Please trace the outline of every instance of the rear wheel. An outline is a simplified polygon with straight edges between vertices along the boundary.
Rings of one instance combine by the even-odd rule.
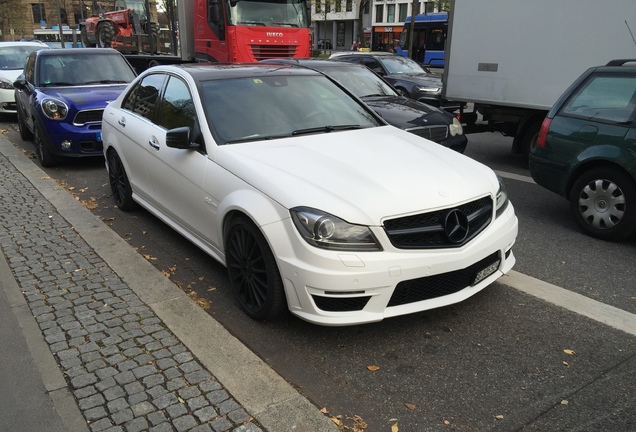
[[[113,23],[109,21],[104,21],[100,23],[97,32],[97,40],[99,48],[110,48],[113,41],[115,37],[117,32],[115,27]]]
[[[91,43],[90,43],[88,39],[86,26],[81,26],[80,35],[80,42],[81,40],[82,47],[93,47],[96,45]]]
[[[636,184],[630,176],[614,169],[602,167],[589,170],[581,175],[574,184],[570,194],[570,206],[575,220],[580,227],[591,236],[606,240],[617,240],[626,238],[632,235],[636,229]]]
[[[133,200],[132,195],[132,189],[122,162],[117,153],[113,150],[108,152],[107,160],[108,166],[109,181],[113,197],[118,208],[123,211],[127,211],[136,208],[136,204]]]
[[[283,284],[274,256],[266,240],[260,231],[251,220],[244,216],[237,216],[231,221],[227,232],[226,243],[226,264],[231,284],[238,301],[245,312],[251,317],[258,320],[273,319],[281,316],[286,311],[286,303]]]
[[[36,124],[34,124],[34,129],[33,138],[36,152],[36,156],[40,163],[42,167],[51,167],[56,166],[58,162],[54,155],[50,151],[46,142],[42,131],[40,127]]]

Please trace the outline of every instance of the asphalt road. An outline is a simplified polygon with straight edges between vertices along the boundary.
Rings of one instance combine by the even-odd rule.
[[[333,415],[341,415],[348,426],[367,424],[366,431],[391,431],[396,424],[399,431],[566,430],[595,431],[636,431],[636,337],[497,282],[473,298],[458,305],[368,325],[339,328],[318,327],[292,317],[273,323],[253,322],[240,311],[231,294],[224,268],[142,209],[127,213],[114,209],[103,161],[75,161],[46,172],[58,181],[192,297],[229,330],[318,406],[324,407]],[[566,201],[530,182],[523,160],[509,152],[511,139],[490,133],[470,135],[467,155],[485,163],[503,175],[521,224],[516,247],[517,271],[636,315],[635,240],[608,244],[581,234],[571,219]],[[16,125],[11,120],[0,124],[10,140],[30,154],[34,146],[20,140]],[[367,366],[380,367],[373,372]]]

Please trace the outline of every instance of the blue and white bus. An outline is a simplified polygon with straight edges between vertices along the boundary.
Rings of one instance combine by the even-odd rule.
[[[413,39],[415,43],[415,53],[412,58],[419,63],[429,66],[436,67],[443,67],[445,63],[444,58],[444,52],[448,29],[448,12],[416,15],[414,24]],[[408,56],[409,45],[408,40],[409,29],[412,17],[408,16],[405,21],[403,30],[401,34],[397,50],[397,54],[404,56]]]

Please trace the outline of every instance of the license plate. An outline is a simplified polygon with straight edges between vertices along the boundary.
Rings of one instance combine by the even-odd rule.
[[[97,135],[96,137],[97,141],[102,141],[102,136],[101,132],[97,132],[96,135]]]
[[[497,260],[497,261],[491,264],[477,273],[472,284],[473,286],[476,285],[487,277],[494,273],[498,269],[500,264],[500,260]]]

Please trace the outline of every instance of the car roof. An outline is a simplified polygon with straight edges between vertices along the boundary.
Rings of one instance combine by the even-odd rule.
[[[107,48],[80,48],[82,49],[74,48],[59,48],[55,49],[47,50],[42,50],[37,52],[38,57],[43,56],[53,56],[82,55],[116,55],[121,56],[122,54],[115,49]]]
[[[324,76],[316,71],[302,67],[296,67],[296,65],[286,64],[262,63],[192,63],[187,64],[156,66],[148,70],[151,71],[157,71],[174,72],[181,71],[190,75],[196,81],[204,81],[217,79],[238,78],[271,75],[303,75]]]
[[[355,63],[339,61],[335,59],[315,58],[273,58],[271,59],[261,60],[260,63],[273,63],[280,64],[297,65],[305,67],[327,67],[350,68],[362,68],[367,69],[366,66]]]
[[[43,48],[50,48],[48,45],[41,41],[37,40],[32,40],[34,41],[8,41],[0,42],[0,47],[13,46],[37,46]]]
[[[330,58],[334,58],[339,56],[348,55],[357,55],[380,56],[396,56],[396,54],[388,52],[382,51],[342,51],[344,52],[339,52],[333,53],[330,57]]]

